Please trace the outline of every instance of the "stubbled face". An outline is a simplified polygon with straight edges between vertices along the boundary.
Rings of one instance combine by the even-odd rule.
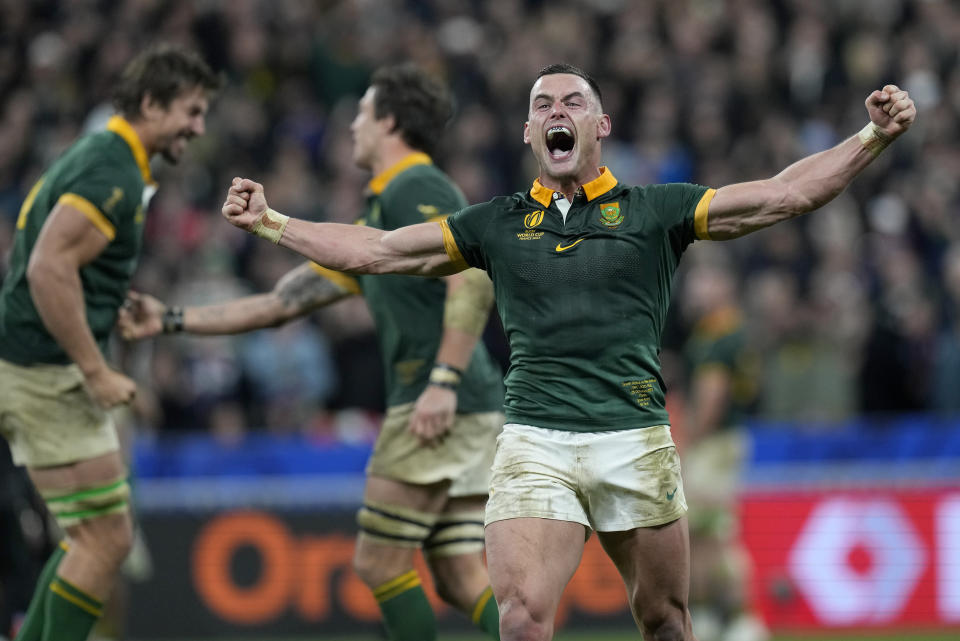
[[[552,74],[538,78],[531,91],[528,119],[524,127],[524,142],[530,145],[538,161],[542,178],[549,178],[562,181],[571,179],[580,180],[595,173],[601,159],[601,140],[610,134],[610,118],[603,113],[596,97],[586,80],[574,74]]]
[[[209,106],[208,94],[203,88],[198,87],[182,93],[174,98],[166,109],[156,106],[148,107],[147,117],[154,132],[152,153],[161,153],[167,161],[176,164],[184,154],[189,141],[205,132],[205,119]]]
[[[356,165],[363,169],[372,170],[375,162],[379,147],[383,138],[390,132],[393,124],[393,118],[388,116],[378,120],[375,115],[375,96],[376,88],[370,86],[358,103],[358,112],[351,125],[350,129],[353,139],[353,159]]]

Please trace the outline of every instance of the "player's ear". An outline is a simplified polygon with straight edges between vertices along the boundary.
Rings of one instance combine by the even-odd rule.
[[[608,137],[612,130],[612,125],[611,120],[608,114],[602,114],[597,124],[597,138],[602,139]]]
[[[523,126],[523,142],[526,144],[530,144],[529,121],[526,121]]]
[[[159,102],[149,93],[145,93],[141,99],[139,112],[142,119],[149,120],[156,118],[163,109]]]
[[[399,133],[399,130],[395,116],[392,114],[387,114],[382,118],[377,121],[384,126],[387,133]]]

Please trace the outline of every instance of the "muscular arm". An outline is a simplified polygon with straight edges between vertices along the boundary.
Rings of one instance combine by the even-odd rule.
[[[166,328],[166,331],[182,331],[203,335],[219,335],[240,333],[262,328],[278,326],[322,306],[330,304],[359,291],[351,286],[351,278],[343,276],[343,284],[334,281],[315,270],[311,264],[306,263],[290,271],[278,281],[271,292],[244,297],[218,304],[182,308],[182,321],[179,329]],[[131,291],[119,315],[118,325],[124,338],[130,340],[152,337],[164,331],[164,324],[177,325],[168,318],[175,317],[179,308],[168,308],[164,303],[149,295]]]
[[[271,292],[237,299],[219,304],[184,308],[184,331],[197,334],[219,335],[240,333],[262,328],[278,326],[313,310],[350,296],[352,292],[329,280],[305,263],[290,271],[279,280]]]
[[[459,375],[449,371],[448,365],[461,373],[466,369],[487,321],[494,297],[492,284],[485,272],[477,269],[470,269],[446,278],[447,288],[445,303],[443,331],[435,362],[440,366],[431,371],[430,383],[417,399],[408,429],[424,444],[433,444],[452,427],[457,409],[457,395],[456,388],[459,384]]]
[[[342,272],[366,274],[397,273],[424,276],[446,276],[463,270],[467,266],[454,264],[447,255],[441,224],[430,222],[404,227],[387,232],[364,226],[329,223],[315,223],[287,217],[268,209],[261,184],[248,179],[235,178],[222,209],[223,215],[231,224],[278,243],[328,268]]]
[[[470,358],[486,324],[494,297],[492,284],[485,272],[477,269],[471,269],[446,278],[447,290],[443,333],[435,361],[448,364],[463,371],[469,363]]]
[[[906,131],[915,119],[916,109],[908,94],[894,85],[887,85],[881,90],[872,92],[865,102],[871,124],[861,133],[846,140],[833,148],[813,155],[792,164],[773,178],[727,186],[718,190],[709,205],[707,221],[707,233],[710,238],[719,240],[736,238],[771,225],[815,210],[836,197],[875,157],[887,144]]]
[[[711,239],[720,240],[736,238],[774,224],[818,209],[841,193],[846,187],[875,157],[855,135],[831,149],[805,158],[791,165],[773,178],[731,185],[719,188],[709,206],[708,221],[708,234]]]
[[[38,312],[46,328],[70,358],[88,376],[108,367],[87,322],[85,302],[79,272],[80,268],[94,260],[110,242],[79,209],[61,203],[54,208],[42,229],[30,257],[26,274],[30,292]]]
[[[450,261],[444,248],[441,224],[431,222],[412,225],[387,232],[364,226],[329,223],[316,223],[290,218],[279,244],[290,249],[328,268],[349,273],[374,274],[397,273],[424,276],[445,276],[459,271]]]
[[[136,392],[135,383],[122,374],[111,369],[100,351],[86,318],[86,306],[79,271],[81,267],[93,261],[107,246],[109,239],[78,209],[62,203],[54,207],[44,225],[31,254],[26,275],[31,296],[44,325],[71,360],[83,373],[87,390],[94,402],[105,408],[128,402]]]

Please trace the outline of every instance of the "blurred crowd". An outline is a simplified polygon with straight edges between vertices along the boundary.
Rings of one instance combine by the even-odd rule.
[[[909,90],[920,111],[915,126],[823,211],[730,243],[696,243],[678,276],[662,358],[670,389],[682,395],[687,375],[681,354],[692,329],[717,295],[745,320],[752,383],[740,390],[751,415],[770,420],[839,421],[865,412],[960,411],[960,4],[949,0],[582,0],[356,0],[308,2],[265,0],[0,0],[0,255],[8,254],[19,204],[42,170],[83,131],[101,127],[110,113],[109,90],[121,67],[146,43],[163,39],[196,48],[228,81],[210,110],[207,135],[193,142],[187,159],[176,167],[156,165],[160,189],[149,211],[145,252],[134,286],[173,304],[201,304],[268,289],[301,259],[232,228],[220,219],[219,207],[231,178],[240,174],[264,182],[272,208],[306,219],[349,222],[360,212],[367,175],[352,166],[349,126],[372,69],[384,64],[412,60],[446,80],[456,97],[457,111],[436,161],[456,180],[472,203],[529,187],[537,170],[521,139],[530,86],[541,66],[568,61],[597,76],[614,133],[604,144],[605,162],[626,183],[688,181],[713,186],[769,177],[793,161],[838,143],[867,123],[864,99],[889,82]],[[376,423],[363,415],[382,410],[381,368],[365,304],[357,298],[279,329],[226,338],[163,337],[140,345],[117,344],[116,358],[142,384],[136,412],[143,426],[167,430],[208,428],[228,438],[247,429],[304,430],[333,438],[368,438]],[[485,337],[503,363],[508,351],[494,319]],[[724,287],[696,287],[697,274],[722,275]]]

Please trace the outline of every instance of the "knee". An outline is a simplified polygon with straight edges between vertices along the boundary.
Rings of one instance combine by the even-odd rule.
[[[71,527],[68,532],[72,545],[87,555],[99,559],[105,565],[118,569],[131,551],[133,544],[133,529],[131,519],[128,513],[124,513],[90,520]]]
[[[458,609],[464,609],[466,605],[460,586],[455,583],[434,573],[434,586],[438,597],[445,603]]]
[[[98,537],[111,561],[119,565],[124,561],[131,551],[133,544],[133,527],[129,515],[125,514],[122,518],[110,519],[105,519]]]
[[[379,568],[375,558],[368,554],[365,554],[359,546],[354,554],[352,562],[353,568],[356,573],[365,584],[371,588],[376,587],[383,582],[379,580],[382,575],[382,570]]]
[[[372,590],[409,572],[414,571],[413,560],[414,549],[402,548],[372,548],[361,543],[357,547],[353,559],[353,569],[363,582]]]
[[[444,557],[428,556],[428,562],[437,594],[445,603],[470,614],[476,604],[478,599],[489,586],[489,580],[480,554],[467,554],[458,556]]]
[[[688,635],[687,618],[684,611],[677,609],[669,612],[660,611],[642,615],[641,620],[644,638],[654,641],[685,641],[692,637]]]
[[[539,608],[527,600],[518,595],[514,595],[504,598],[499,604],[501,636],[504,640],[515,641],[545,641],[551,639],[553,628],[553,613],[546,612],[545,608]]]

